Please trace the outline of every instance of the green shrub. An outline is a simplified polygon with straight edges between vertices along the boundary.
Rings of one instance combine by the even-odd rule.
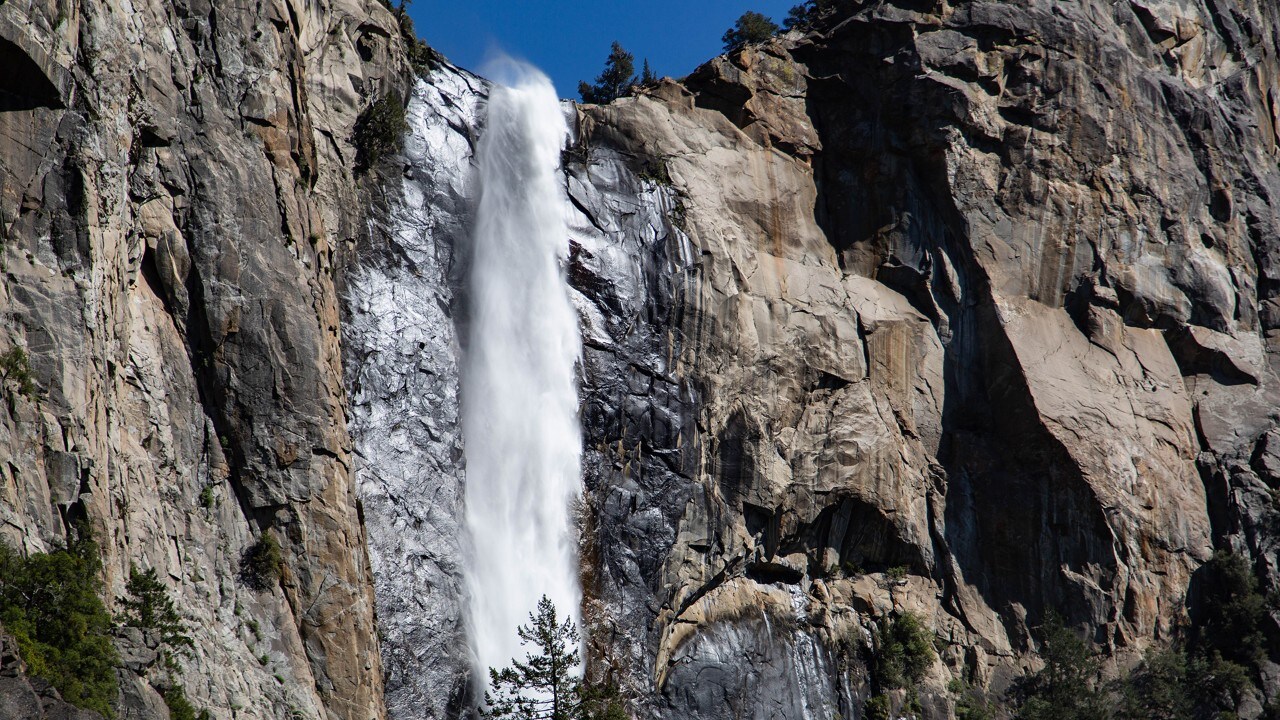
[[[1232,714],[1251,682],[1248,671],[1244,666],[1222,658],[1216,651],[1207,656],[1175,648],[1152,651],[1133,672],[1120,683],[1120,701],[1117,717],[1123,720],[1182,720],[1186,718],[1217,717],[1226,714]]]
[[[1013,696],[1022,703],[1017,716],[1021,720],[1176,720],[1233,718],[1248,689],[1256,685],[1258,667],[1268,659],[1268,642],[1265,630],[1271,603],[1260,591],[1259,584],[1247,559],[1221,550],[1204,566],[1200,580],[1201,592],[1194,609],[1192,627],[1187,641],[1166,649],[1151,651],[1129,675],[1105,689],[1096,682],[1100,664],[1083,639],[1064,627],[1060,619],[1050,615],[1041,631],[1041,654],[1046,663],[1044,669],[1018,682]]]
[[[284,562],[282,551],[278,541],[270,531],[264,531],[257,542],[247,550],[242,560],[241,575],[244,582],[251,587],[258,590],[265,590],[275,585],[279,580]]]
[[[211,716],[208,710],[197,711],[194,705],[187,699],[183,686],[174,684],[162,694],[170,713],[170,720],[210,720]]]
[[[765,15],[754,11],[746,11],[735,21],[735,25],[724,33],[722,40],[726,52],[731,51],[750,43],[758,43],[770,39],[779,29],[778,25]]]
[[[672,182],[669,171],[666,158],[659,157],[645,162],[640,171],[639,175],[640,179],[657,185],[666,186],[670,186]]]
[[[201,506],[206,509],[212,509],[215,504],[214,488],[212,484],[208,484],[203,487],[200,494],[199,499]]]
[[[357,151],[356,166],[359,171],[367,170],[373,166],[384,156],[399,151],[402,146],[403,138],[408,130],[403,99],[397,90],[393,89],[369,105],[356,121],[354,141]]]
[[[916,684],[921,680],[936,657],[933,645],[934,635],[924,625],[918,615],[906,612],[891,620],[881,620],[878,626],[872,666],[874,675],[882,690],[901,688]]]
[[[864,714],[867,720],[890,720],[890,706],[889,697],[882,695],[878,695],[868,699],[864,705]]]
[[[1267,616],[1269,603],[1260,590],[1258,581],[1246,559],[1234,553],[1218,550],[1204,568],[1203,594],[1200,604],[1199,620],[1191,642],[1192,649],[1207,657],[1217,651],[1225,660],[1249,667],[1256,667],[1267,659],[1267,643],[1263,629]]]
[[[178,652],[194,646],[192,640],[186,633],[186,625],[154,568],[141,573],[135,566],[131,566],[130,577],[126,587],[127,597],[121,599],[122,614],[119,619],[122,625],[147,630],[159,631],[161,645],[169,652]]]
[[[120,659],[110,639],[112,619],[99,596],[102,586],[98,546],[84,532],[71,546],[46,553],[34,553],[25,558],[0,542],[0,622],[16,638],[20,654],[31,675],[46,680],[71,704],[112,717],[111,703],[118,694],[116,671]]]
[[[28,356],[23,348],[15,345],[0,356],[0,378],[7,381],[12,381],[16,383],[20,393],[29,397],[34,397],[36,389],[31,376],[31,371]]]
[[[418,37],[413,22],[403,4],[396,11],[400,32],[405,45],[407,59],[419,77],[425,77],[435,65],[437,58],[435,51],[425,42]]]
[[[839,13],[853,9],[857,5],[857,0],[807,0],[802,3],[791,8],[784,24],[785,30],[797,30],[806,31],[813,28]]]
[[[1123,718],[1149,718],[1153,720],[1178,720],[1191,717],[1195,707],[1194,694],[1188,674],[1188,663],[1184,654],[1175,650],[1151,652],[1122,685],[1120,713]]]
[[[1015,691],[1021,701],[1017,717],[1021,720],[1103,720],[1111,715],[1107,699],[1095,682],[1100,666],[1097,658],[1083,638],[1065,626],[1059,616],[1051,613],[1040,630],[1041,641],[1040,654],[1046,665],[1038,672],[1024,679]]]
[[[979,691],[968,683],[958,679],[953,679],[948,685],[948,690],[957,696],[954,709],[957,720],[992,720],[995,716],[995,705]]]

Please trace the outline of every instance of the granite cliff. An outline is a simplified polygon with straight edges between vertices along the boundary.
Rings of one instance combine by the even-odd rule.
[[[384,718],[371,577],[354,478],[340,350],[339,301],[333,278],[335,256],[363,229],[352,136],[360,111],[411,76],[398,21],[382,4],[360,0],[221,2],[15,0],[0,3],[0,225],[3,244],[0,344],[28,357],[33,391],[7,380],[0,416],[0,530],[7,543],[26,552],[49,551],[83,521],[102,547],[108,605],[124,594],[131,566],[155,569],[190,625],[193,644],[177,675],[191,703],[220,717]],[[122,630],[119,717],[167,717],[157,687],[175,681],[158,657],[155,638]],[[256,590],[240,577],[243,557],[265,536],[281,547],[279,578]]]
[[[679,206],[648,255],[643,312],[611,313],[609,283],[588,284],[588,294],[621,322],[588,365],[586,427],[598,449],[589,484],[599,517],[593,542],[603,657],[627,657],[637,687],[658,688],[657,714],[668,717],[814,717],[855,714],[868,688],[843,639],[871,640],[875,616],[912,609],[943,639],[922,698],[926,716],[947,716],[949,678],[1002,690],[1035,663],[1033,629],[1055,610],[1125,669],[1149,646],[1169,643],[1195,611],[1198,569],[1216,547],[1241,553],[1268,588],[1278,585],[1276,477],[1270,469],[1275,400],[1272,264],[1280,225],[1276,89],[1280,16],[1272,3],[871,3],[802,37],[788,37],[711,61],[679,84],[664,83],[630,99],[583,111],[583,148],[610,148],[640,175],[667,180]],[[1280,688],[1274,654],[1261,668],[1254,713]],[[569,173],[589,187],[598,154]],[[613,279],[606,268],[583,258],[585,276]]]
[[[920,717],[954,717],[953,679],[997,696],[1039,665],[1037,629],[1054,611],[1102,652],[1112,676],[1179,638],[1198,614],[1212,552],[1233,551],[1271,592],[1280,587],[1280,439],[1276,333],[1280,315],[1280,6],[1261,0],[1029,0],[1009,3],[886,0],[850,6],[812,27],[715,58],[681,81],[664,80],[604,106],[570,106],[577,135],[563,160],[571,250],[568,270],[587,346],[581,375],[586,496],[578,509],[587,647],[593,672],[621,683],[640,718],[861,718],[874,687],[868,651],[884,618],[910,610],[938,637],[938,655],[916,690]],[[397,17],[377,3],[144,4],[42,3],[0,2],[0,56],[24,69],[0,81],[0,219],[4,234],[5,346],[26,348],[37,393],[6,383],[3,534],[12,545],[41,551],[86,519],[102,541],[110,597],[120,596],[131,563],[158,568],[195,627],[196,651],[184,662],[187,693],[217,717],[456,718],[469,692],[461,578],[462,442],[458,426],[458,370],[475,138],[481,133],[488,82],[437,58],[414,82]],[[407,97],[405,144],[358,181],[353,133],[362,110],[394,88]],[[146,718],[165,715],[147,675],[148,639],[125,635],[124,708]],[[259,593],[238,577],[242,557],[265,532],[279,540],[285,561],[279,585]],[[1236,706],[1241,717],[1259,718],[1280,687],[1274,651]],[[1280,648],[1280,610],[1270,608],[1264,633]],[[15,676],[0,656],[0,698]]]

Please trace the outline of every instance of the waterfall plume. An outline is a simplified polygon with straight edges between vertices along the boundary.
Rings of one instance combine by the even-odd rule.
[[[575,368],[582,352],[577,315],[571,304],[564,270],[568,249],[564,191],[559,174],[560,154],[569,132],[552,83],[535,68],[505,60],[498,76],[507,83],[494,85],[476,157],[479,186],[468,283],[469,321],[462,376],[462,416],[466,462],[466,517],[472,549],[466,575],[469,598],[469,622],[479,686],[483,686],[488,667],[501,667],[524,655],[516,632],[542,595],[547,595],[565,615],[578,619],[580,600],[575,548],[571,535],[570,503],[580,490],[581,437]]]

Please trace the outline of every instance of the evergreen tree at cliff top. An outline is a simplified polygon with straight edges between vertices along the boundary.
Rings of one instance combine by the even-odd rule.
[[[624,95],[636,82],[633,55],[625,51],[616,40],[612,45],[611,51],[606,61],[604,70],[596,79],[594,85],[584,81],[579,83],[579,92],[584,103],[604,104]]]
[[[808,0],[791,8],[787,17],[784,21],[784,26],[787,31],[794,30],[807,31],[833,18],[853,10],[860,5],[862,0]]]
[[[523,645],[532,646],[537,651],[528,653],[524,662],[516,661],[506,669],[490,669],[491,692],[486,693],[483,717],[516,720],[627,720],[613,688],[593,686],[578,678],[579,657],[578,653],[579,633],[571,618],[560,620],[554,604],[544,595],[535,612],[530,614],[530,624],[519,626],[517,631]]]
[[[731,51],[749,43],[763,42],[773,36],[779,29],[778,25],[765,15],[754,11],[747,11],[738,18],[733,27],[726,31],[722,37],[722,41],[726,52]]]

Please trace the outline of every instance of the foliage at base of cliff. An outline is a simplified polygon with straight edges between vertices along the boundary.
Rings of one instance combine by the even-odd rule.
[[[1219,720],[1236,717],[1248,697],[1254,694],[1265,703],[1261,717],[1267,720],[1280,720],[1280,694],[1267,698],[1261,669],[1268,657],[1267,616],[1277,602],[1263,594],[1255,574],[1244,557],[1220,550],[1200,571],[1199,596],[1194,604],[1193,624],[1182,639],[1169,648],[1153,650],[1129,675],[1113,682],[1102,681],[1100,658],[1079,634],[1064,626],[1060,618],[1051,615],[1039,632],[1045,668],[1023,679],[1013,693],[1018,720]]]
[[[99,549],[92,540],[82,537],[69,546],[46,553],[33,553],[24,558],[7,546],[0,543],[0,624],[16,638],[21,656],[30,675],[46,680],[71,704],[112,717],[111,703],[119,693],[116,671],[120,659],[111,641],[112,618],[100,598],[102,586]]]

